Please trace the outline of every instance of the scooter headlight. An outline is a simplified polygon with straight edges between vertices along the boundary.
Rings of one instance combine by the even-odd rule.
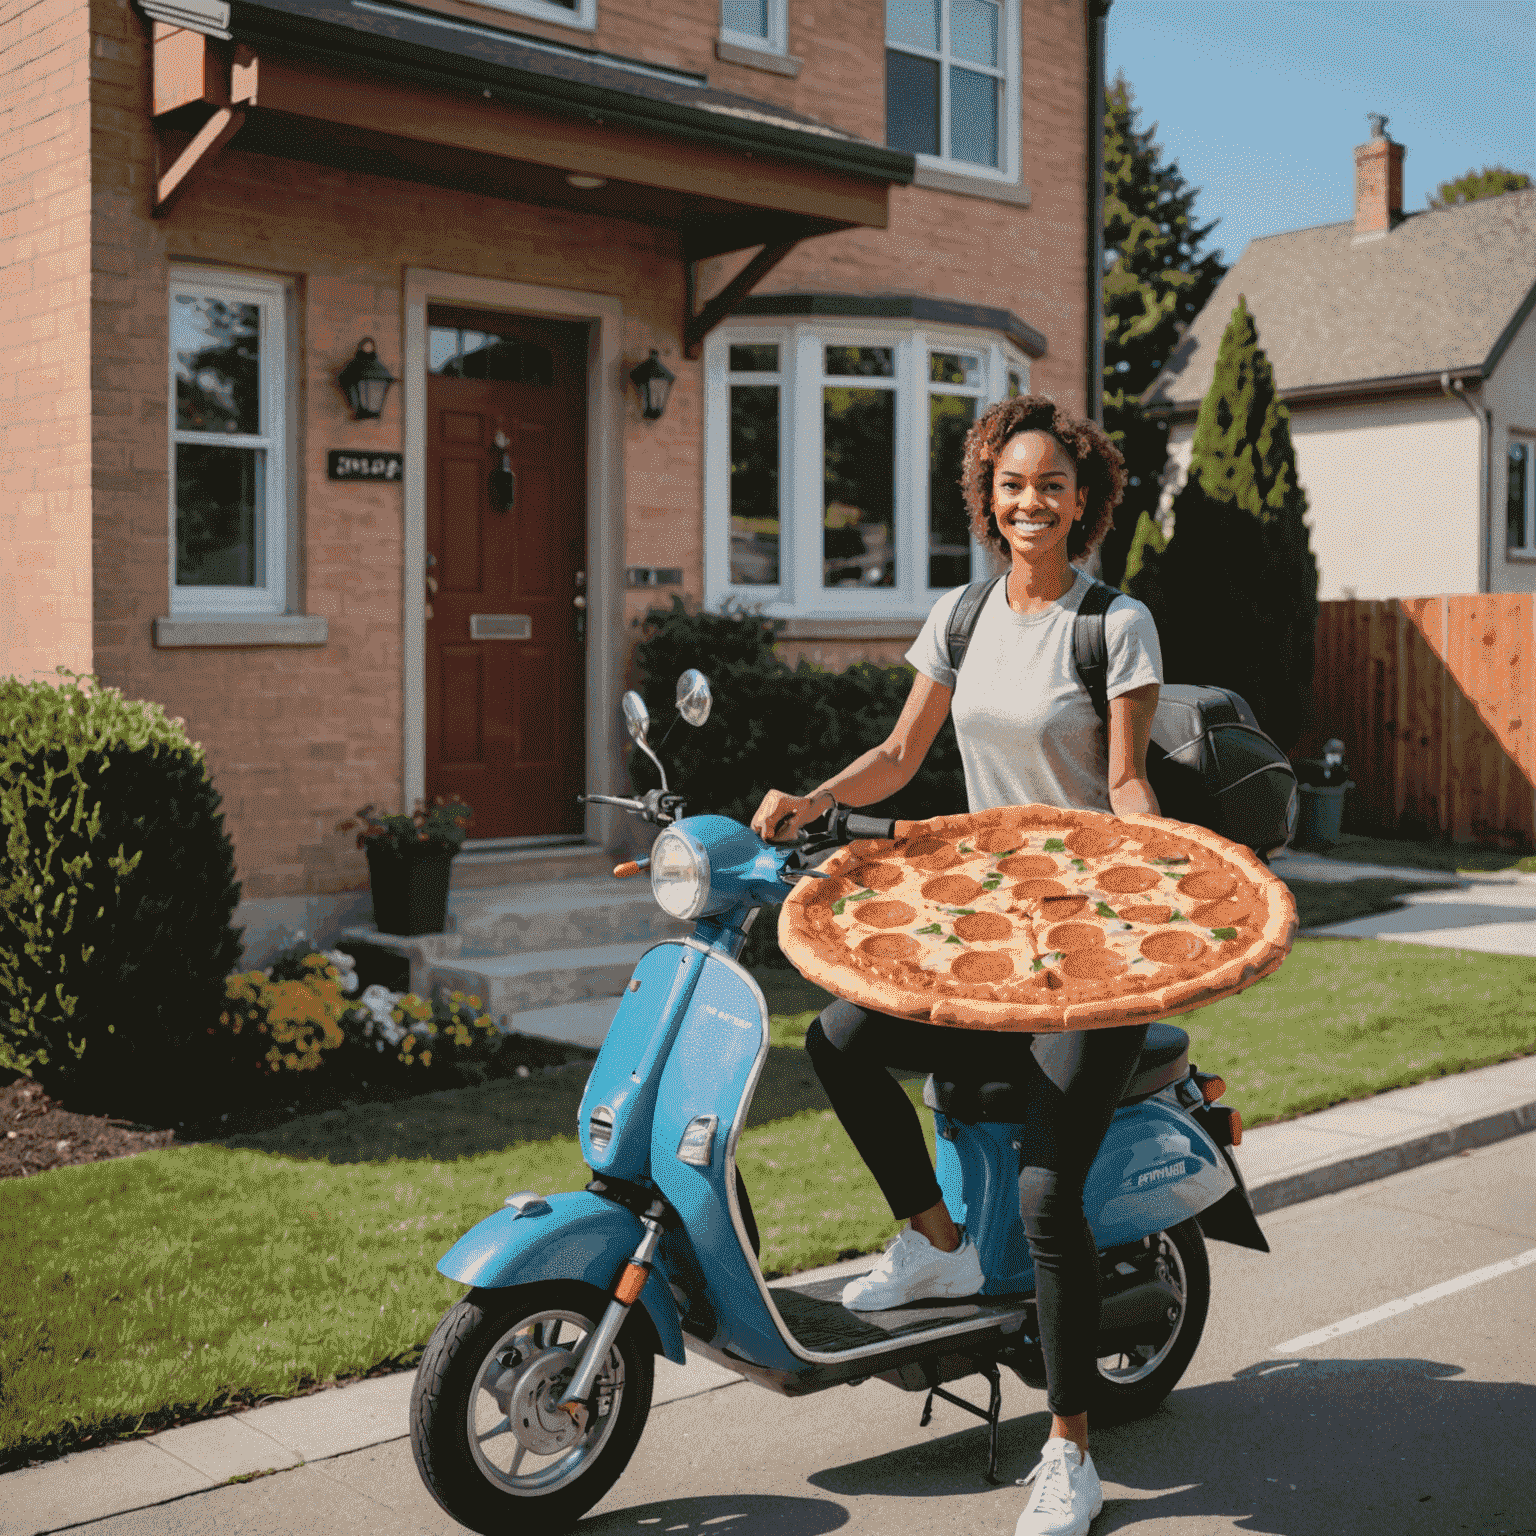
[[[661,832],[652,848],[650,866],[652,889],[656,901],[668,914],[678,919],[691,920],[701,915],[709,902],[711,873],[707,851],[698,841],[675,827]]]

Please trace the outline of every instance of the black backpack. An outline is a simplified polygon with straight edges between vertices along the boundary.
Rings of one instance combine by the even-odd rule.
[[[1248,703],[1232,690],[1210,685],[1164,684],[1154,716],[1148,753],[1148,777],[1164,816],[1208,828],[1267,857],[1287,846],[1294,833],[1299,803],[1296,774],[1285,754],[1261,729]],[[1104,615],[1120,590],[1094,581],[1075,617],[1073,642],[1075,667],[1101,721],[1107,719],[1107,645]],[[958,674],[984,603],[1001,576],[968,585],[955,607],[946,631],[951,666]]]

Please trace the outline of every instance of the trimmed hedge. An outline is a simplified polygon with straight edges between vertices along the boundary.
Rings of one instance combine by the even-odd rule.
[[[635,659],[652,722],[652,744],[667,767],[670,786],[687,796],[690,813],[715,812],[747,824],[768,789],[803,793],[882,741],[892,729],[911,688],[912,667],[858,664],[836,674],[803,661],[791,669],[773,649],[781,624],[749,612],[689,612],[677,597],[670,609],[654,608],[646,616]],[[863,810],[867,814],[918,818],[964,811],[966,803],[963,774],[952,724],[947,721],[917,774],[901,792]],[[698,730],[676,721],[675,686],[679,674],[694,666],[708,675],[715,703],[709,721]],[[743,957],[746,964],[785,964],[773,940],[776,910],[760,916]],[[637,749],[632,750],[628,769],[638,793],[660,784],[653,764]]]
[[[225,978],[239,958],[240,936],[229,923],[240,895],[232,849],[201,748],[156,704],[126,700],[120,691],[65,673],[58,684],[0,679],[0,831],[7,856],[0,877],[0,1066],[29,1073],[72,1108],[146,1114],[173,1105],[206,1064],[206,1039],[223,1003]]]

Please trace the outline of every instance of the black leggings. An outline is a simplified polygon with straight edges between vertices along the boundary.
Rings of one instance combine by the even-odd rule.
[[[806,1034],[806,1051],[835,1111],[899,1220],[928,1209],[942,1198],[918,1116],[905,1091],[885,1070],[887,1066],[983,1081],[1011,1081],[1027,1088],[1019,1173],[1020,1212],[1036,1271],[1036,1295],[1051,1412],[1064,1418],[1086,1411],[1093,1379],[1100,1300],[1100,1275],[1096,1245],[1081,1204],[1086,1177],[1139,1057],[1147,1025],[1036,1036],[948,1028],[872,1013],[842,1000],[826,1008]]]

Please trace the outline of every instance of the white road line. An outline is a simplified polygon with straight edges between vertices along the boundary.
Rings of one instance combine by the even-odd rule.
[[[1273,1353],[1288,1353],[1310,1348],[1492,1279],[1536,1263],[1536,1247],[1513,1257],[1452,1279],[1363,1313],[1357,1314],[1318,1330],[1274,1346]]]

